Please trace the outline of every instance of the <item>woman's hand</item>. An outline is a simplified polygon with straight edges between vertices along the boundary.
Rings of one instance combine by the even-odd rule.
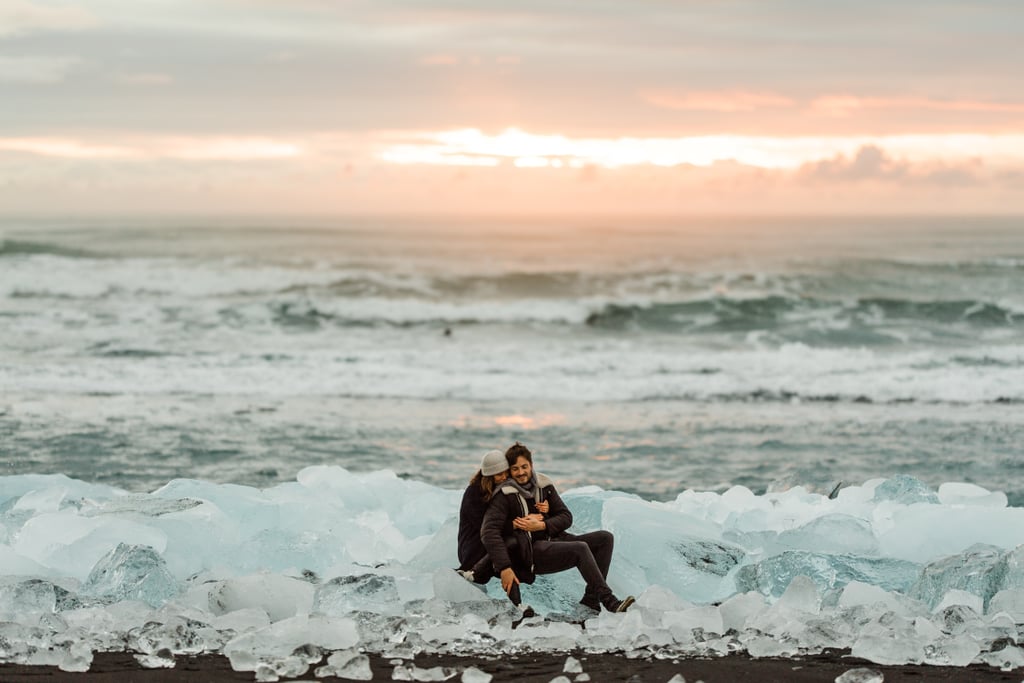
[[[518,584],[520,583],[517,577],[511,567],[501,570],[500,577],[501,583],[503,590],[507,593],[509,592],[513,584]]]
[[[542,531],[546,529],[546,523],[541,519],[536,519],[534,515],[532,515],[525,517],[518,517],[513,520],[513,528],[530,532]]]
[[[549,501],[541,501],[543,502],[536,503],[535,506],[539,513],[548,514],[549,510]]]

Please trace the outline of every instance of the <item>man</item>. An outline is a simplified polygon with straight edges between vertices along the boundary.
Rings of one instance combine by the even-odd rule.
[[[505,454],[510,476],[491,499],[481,527],[481,539],[506,592],[518,587],[519,582],[533,583],[535,575],[555,573],[576,567],[586,583],[586,590],[580,603],[596,611],[602,607],[611,612],[624,612],[634,601],[632,595],[620,601],[608,586],[606,580],[613,548],[613,535],[608,531],[599,531],[579,536],[566,533],[572,522],[572,516],[547,476],[533,472],[532,452],[517,441]],[[514,552],[510,554],[508,546],[509,538],[514,538]]]

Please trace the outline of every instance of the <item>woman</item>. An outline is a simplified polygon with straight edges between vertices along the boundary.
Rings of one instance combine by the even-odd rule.
[[[494,574],[480,538],[480,530],[483,518],[489,502],[495,491],[508,478],[508,466],[502,451],[493,450],[484,455],[480,467],[471,479],[464,493],[460,509],[460,519],[458,537],[458,545],[459,571],[469,580],[479,583],[486,583]]]

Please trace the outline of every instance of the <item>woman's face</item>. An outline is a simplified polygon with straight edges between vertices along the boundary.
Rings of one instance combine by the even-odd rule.
[[[496,484],[500,484],[504,482],[508,478],[509,474],[508,470],[506,470],[497,474],[493,476],[494,482]]]

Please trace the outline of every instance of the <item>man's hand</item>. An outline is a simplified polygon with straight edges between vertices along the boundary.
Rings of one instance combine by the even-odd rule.
[[[541,517],[541,519],[537,519],[538,515],[531,515],[524,517],[518,517],[513,520],[513,528],[530,532],[542,531],[546,529],[546,524]]]
[[[541,513],[546,514],[549,512],[549,501],[543,501],[535,504],[535,508]]]
[[[501,570],[500,576],[501,584],[504,591],[508,593],[513,585],[520,583],[517,577],[511,567]]]

